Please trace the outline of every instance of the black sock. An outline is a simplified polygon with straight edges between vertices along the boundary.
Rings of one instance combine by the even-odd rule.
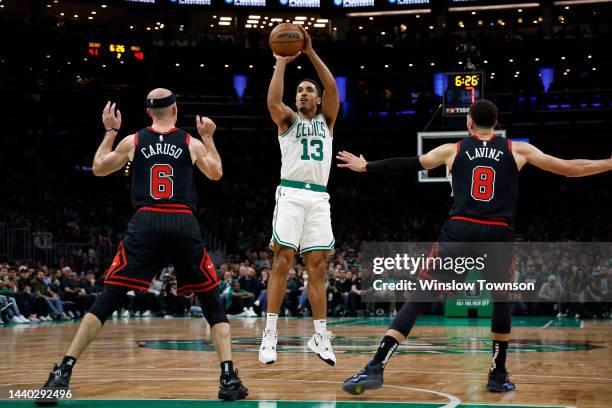
[[[508,341],[501,341],[493,340],[493,346],[492,344],[493,352],[493,356],[492,369],[499,371],[499,372],[506,373],[506,360],[508,344]]]
[[[76,363],[76,358],[75,358],[71,356],[65,356],[62,361],[61,366],[63,366],[66,370],[71,371]]]
[[[221,362],[221,371],[222,375],[233,375],[234,373],[233,362],[230,360],[226,361]]]
[[[386,364],[389,359],[398,346],[399,342],[391,336],[386,335],[381,342],[374,358],[371,362],[372,365],[377,364]]]

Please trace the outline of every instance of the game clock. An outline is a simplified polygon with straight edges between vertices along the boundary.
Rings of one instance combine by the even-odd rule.
[[[444,73],[443,111],[445,116],[454,116],[467,114],[469,108],[475,101],[483,98],[484,92],[484,73],[480,71],[463,72]]]

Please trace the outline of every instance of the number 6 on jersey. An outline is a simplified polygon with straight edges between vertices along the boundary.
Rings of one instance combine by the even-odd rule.
[[[155,199],[168,199],[173,197],[173,182],[172,177],[174,173],[172,166],[165,164],[156,164],[151,167],[150,176],[150,195]]]

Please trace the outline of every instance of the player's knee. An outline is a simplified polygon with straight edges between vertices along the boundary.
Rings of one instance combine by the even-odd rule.
[[[228,323],[229,328],[229,322],[225,313],[225,310],[222,304],[218,288],[216,288],[211,291],[198,294],[204,316],[211,328],[215,327],[222,323]]]
[[[230,324],[227,322],[220,322],[211,327],[211,330],[214,336],[218,339],[222,341],[227,339],[231,337]]]
[[[127,293],[128,289],[124,287],[115,285],[106,285],[103,292],[97,298],[95,302],[88,312],[97,317],[101,324],[104,324],[106,319],[110,316],[117,306],[123,299]]]
[[[295,257],[293,249],[289,248],[282,248],[282,247],[275,252],[275,263],[277,264],[277,268],[279,268],[284,271],[284,270],[288,270],[293,266]]]
[[[320,252],[315,252],[317,253],[311,253],[308,257],[307,264],[313,268],[314,269],[321,269],[325,267],[326,262],[326,258],[324,253]]]

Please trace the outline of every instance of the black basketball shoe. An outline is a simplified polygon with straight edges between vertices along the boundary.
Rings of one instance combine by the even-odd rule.
[[[56,405],[58,400],[56,397],[49,395],[49,391],[66,391],[69,389],[69,385],[71,374],[71,370],[61,365],[55,364],[51,372],[47,381],[41,389],[41,391],[45,391],[45,395],[41,395],[41,397],[35,400],[36,405],[43,406]]]
[[[236,370],[227,374],[223,373],[220,378],[220,385],[219,389],[218,398],[224,400],[229,401],[233,401],[245,398],[248,394],[248,389],[242,385],[241,381],[238,375],[238,370]]]
[[[359,395],[366,391],[381,388],[383,385],[383,373],[384,369],[382,364],[377,364],[371,365],[368,363],[363,370],[348,379],[343,383],[342,388],[345,392],[354,395]]]
[[[509,377],[507,372],[502,372],[493,368],[489,373],[488,381],[487,385],[487,389],[492,392],[507,392],[516,390],[515,384],[510,381]]]

